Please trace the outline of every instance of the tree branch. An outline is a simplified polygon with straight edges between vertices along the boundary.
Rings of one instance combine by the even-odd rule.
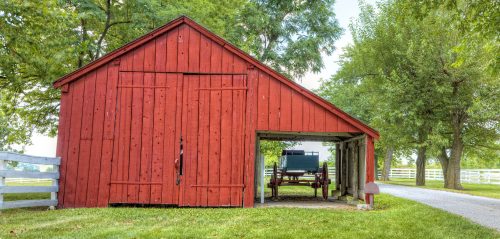
[[[106,19],[103,32],[101,34],[99,38],[97,43],[97,47],[95,55],[94,60],[98,58],[99,58],[100,52],[102,47],[102,43],[108,31],[110,26],[111,16],[111,0],[107,0],[106,3],[105,13],[106,15]]]
[[[123,21],[119,21],[111,22],[112,15],[111,12],[111,0],[107,0],[106,3],[106,8],[102,10],[104,10],[106,15],[106,19],[103,31],[100,36],[98,40],[96,46],[97,44],[96,52],[94,56],[94,60],[100,57],[100,52],[102,48],[102,43],[110,29],[113,26],[121,24],[131,23],[131,21],[129,20]]]

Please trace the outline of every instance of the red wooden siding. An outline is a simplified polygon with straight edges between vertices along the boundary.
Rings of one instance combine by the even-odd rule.
[[[141,39],[141,44],[133,43],[123,49],[103,58],[107,60],[106,65],[97,62],[89,65],[93,70],[83,69],[76,72],[80,75],[76,81],[63,80],[55,82],[69,88],[68,92],[62,94],[57,155],[62,157],[59,202],[60,207],[103,207],[112,203],[170,204],[185,206],[253,206],[255,143],[257,131],[318,132],[366,132],[357,122],[340,114],[338,109],[316,98],[295,84],[282,79],[274,72],[258,64],[254,60],[197,25],[187,22]],[[176,167],[176,160],[180,160],[182,138],[183,153],[182,174]],[[367,163],[367,179],[373,181],[373,175],[368,173],[373,167],[373,163]],[[373,138],[371,146],[367,148],[368,156],[373,150]]]

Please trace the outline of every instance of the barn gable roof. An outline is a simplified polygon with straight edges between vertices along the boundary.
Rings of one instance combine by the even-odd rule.
[[[205,28],[186,16],[182,16],[127,44],[80,68],[60,78],[52,84],[55,88],[59,88],[68,83],[78,79],[82,76],[96,69],[101,66],[106,64],[141,45],[183,24],[186,24],[195,29],[208,38],[219,44],[225,49],[237,55],[246,61],[275,78],[279,80],[294,90],[300,93],[329,111],[345,120],[363,132],[377,139],[379,138],[379,133],[375,130],[357,119],[344,112],[334,105],[305,88],[297,83],[292,81],[251,56]]]

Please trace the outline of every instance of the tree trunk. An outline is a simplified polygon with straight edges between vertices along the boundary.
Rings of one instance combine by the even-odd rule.
[[[424,186],[425,184],[425,174],[426,154],[426,146],[419,146],[417,150],[417,159],[416,164],[417,170],[416,181],[416,185],[419,186]]]
[[[446,148],[443,147],[439,156],[438,157],[439,160],[442,168],[444,183],[444,185],[447,185],[447,172],[448,168],[449,158],[446,152]]]
[[[462,130],[464,125],[465,113],[462,111],[458,111],[453,114],[453,142],[452,146],[451,153],[447,167],[446,174],[446,179],[445,188],[455,189],[462,190],[463,188],[460,181],[460,164],[464,146],[463,141],[462,134]]]
[[[384,159],[384,163],[383,168],[381,181],[388,181],[390,180],[389,176],[391,168],[392,159],[393,157],[394,147],[392,146],[388,146],[386,150],[386,154]]]

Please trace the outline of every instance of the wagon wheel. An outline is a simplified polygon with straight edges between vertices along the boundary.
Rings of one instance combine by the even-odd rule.
[[[329,199],[328,198],[328,188],[330,181],[328,177],[328,167],[326,162],[323,163],[322,180],[321,182],[322,186],[322,195],[325,200]]]

